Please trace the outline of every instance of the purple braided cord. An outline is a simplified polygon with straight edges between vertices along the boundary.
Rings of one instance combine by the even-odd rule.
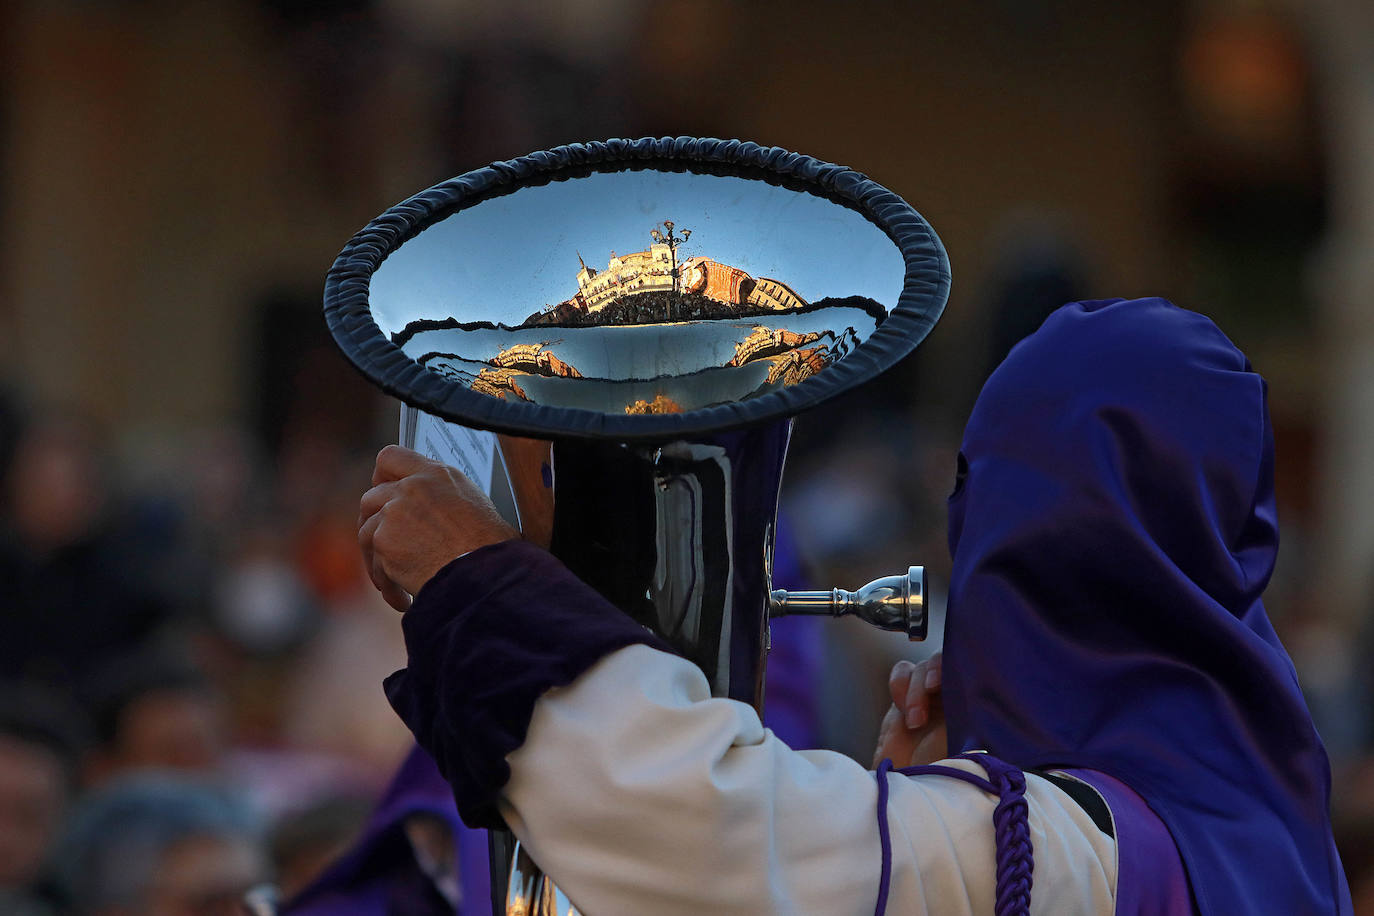
[[[999,800],[993,814],[996,850],[996,916],[1028,916],[1033,876],[1033,853],[1028,824],[1028,806],[1024,797],[1026,786],[1024,774],[1017,768],[986,754],[964,754],[959,757],[977,762],[989,773],[989,780],[956,768],[938,765],[919,766],[896,769],[901,775],[941,775],[959,779],[997,796]],[[878,791],[877,815],[882,860],[875,916],[884,916],[890,890],[891,870],[891,841],[887,814],[888,792],[887,775],[894,769],[890,760],[884,759],[875,772]]]
[[[875,916],[884,916],[890,888],[891,870],[891,843],[887,813],[889,789],[887,775],[893,768],[892,760],[884,758],[878,766],[875,772],[878,793],[877,808],[877,815],[881,852],[880,881],[877,902],[875,908]]]
[[[977,762],[987,771],[991,780],[996,786],[999,799],[993,815],[996,843],[996,916],[1028,916],[1033,878],[1033,852],[1028,823],[1028,806],[1024,796],[1026,785],[1024,773],[1018,768],[985,754],[961,755]]]

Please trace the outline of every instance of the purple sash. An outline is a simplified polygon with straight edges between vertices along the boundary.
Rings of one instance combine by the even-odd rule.
[[[1061,770],[1095,788],[1106,802],[1111,812],[1117,844],[1118,868],[1116,894],[1116,916],[1194,916],[1196,912],[1183,864],[1173,840],[1164,824],[1138,795],[1118,780],[1099,772],[1083,769]]]

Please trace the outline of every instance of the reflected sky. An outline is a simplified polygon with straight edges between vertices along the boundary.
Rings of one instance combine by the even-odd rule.
[[[604,173],[522,189],[449,216],[403,244],[380,265],[371,279],[370,302],[375,322],[388,337],[415,320],[449,318],[517,325],[536,312],[571,297],[577,290],[578,252],[590,268],[604,270],[612,250],[623,255],[650,247],[650,230],[669,219],[693,234],[678,250],[678,262],[700,255],[762,277],[782,280],[808,301],[861,295],[892,309],[903,286],[904,267],[899,250],[885,234],[857,212],[826,199],[753,179],[648,170]]]

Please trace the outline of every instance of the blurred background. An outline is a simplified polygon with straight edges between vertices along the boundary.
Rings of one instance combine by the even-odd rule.
[[[1336,771],[1335,817],[1359,912],[1374,914],[1374,681],[1365,662],[1374,634],[1374,7],[1363,0],[1176,0],[1106,5],[1086,0],[971,0],[962,4],[584,0],[9,0],[0,18],[0,913],[227,913],[244,886],[267,879],[298,888],[347,843],[410,742],[377,687],[404,659],[397,620],[371,589],[356,552],[355,517],[377,448],[395,439],[397,410],[339,357],[321,319],[322,278],[345,240],[386,207],[435,182],[492,161],[575,140],[663,134],[744,137],[857,167],[905,197],[936,226],[949,251],[956,279],[946,315],[917,354],[880,382],[799,419],[783,503],[813,584],[853,586],[917,562],[945,572],[944,513],[962,421],[990,367],[1055,306],[1077,298],[1161,295],[1215,318],[1269,380],[1284,548],[1265,602],[1295,660]],[[868,761],[891,662],[909,646],[836,624],[817,670],[821,742]]]

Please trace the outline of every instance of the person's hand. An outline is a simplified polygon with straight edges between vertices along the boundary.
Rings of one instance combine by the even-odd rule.
[[[942,677],[942,654],[936,653],[927,660],[916,664],[903,659],[894,665],[888,682],[893,703],[883,720],[873,764],[875,768],[884,758],[890,758],[897,768],[928,764],[948,756],[948,745],[943,708],[940,696]]]
[[[457,470],[393,444],[378,454],[371,487],[360,500],[359,541],[371,579],[391,606],[402,612],[408,608],[412,597],[430,578],[454,558],[477,548],[519,536],[502,518],[486,496]]]

